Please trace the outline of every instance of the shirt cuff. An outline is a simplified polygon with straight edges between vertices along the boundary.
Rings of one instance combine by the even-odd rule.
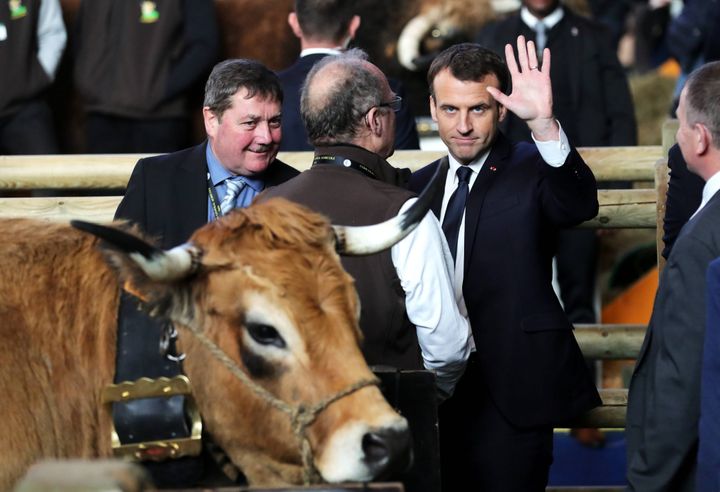
[[[568,139],[559,121],[557,121],[559,128],[559,140],[539,141],[531,134],[533,140],[541,156],[546,163],[553,167],[561,167],[564,163],[570,153],[571,149]]]

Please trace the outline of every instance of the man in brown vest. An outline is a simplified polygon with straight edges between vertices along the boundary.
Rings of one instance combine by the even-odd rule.
[[[385,76],[360,50],[351,50],[340,55],[326,57],[315,65],[308,75],[301,97],[301,114],[311,142],[316,148],[312,168],[299,176],[263,194],[262,199],[279,196],[298,202],[328,216],[333,223],[357,226],[372,224],[386,220],[405,210],[416,199],[404,186],[410,173],[392,167],[385,159],[393,153],[396,113],[401,101],[392,91]],[[364,335],[363,350],[369,365],[389,365],[401,369],[426,369],[436,372],[439,397],[444,398],[451,394],[469,356],[471,340],[467,320],[459,313],[452,285],[452,260],[437,219],[429,213],[414,232],[386,252],[360,257],[343,257],[343,266],[354,277],[362,306],[360,324]]]

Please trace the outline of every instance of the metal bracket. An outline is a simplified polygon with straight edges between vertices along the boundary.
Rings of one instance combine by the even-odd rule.
[[[198,456],[202,449],[201,435],[202,431],[202,423],[198,409],[192,394],[192,389],[189,379],[182,374],[171,378],[162,377],[157,379],[141,378],[133,382],[128,381],[117,384],[108,385],[103,390],[101,396],[102,403],[110,405],[115,402],[125,402],[137,399],[159,397],[167,398],[178,395],[185,396],[187,413],[191,419],[191,435],[187,438],[170,439],[127,444],[121,443],[113,423],[111,431],[112,448],[115,456],[133,460],[146,461],[160,461],[188,456]]]

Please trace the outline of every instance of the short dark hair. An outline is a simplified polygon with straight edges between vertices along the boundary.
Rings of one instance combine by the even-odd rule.
[[[381,104],[384,90],[383,81],[364,64],[368,57],[362,50],[353,49],[338,55],[325,57],[312,68],[307,77],[301,94],[301,114],[311,143],[316,146],[344,143],[351,143],[363,125],[366,113],[373,107]],[[318,73],[329,65],[336,65],[329,88],[325,87],[321,94],[312,88]]]
[[[479,82],[487,76],[493,74],[498,78],[500,91],[507,93],[510,82],[510,75],[506,64],[500,56],[491,50],[474,43],[461,43],[450,47],[439,54],[433,61],[428,71],[427,77],[430,93],[434,98],[434,91],[433,82],[437,75],[443,70],[447,68],[456,79],[463,81],[472,81]]]
[[[690,124],[701,123],[707,127],[712,137],[714,147],[720,150],[720,61],[716,61],[705,64],[691,73],[687,80],[685,88],[686,106],[686,118]]]
[[[352,18],[357,13],[354,0],[295,0],[295,11],[302,31],[307,37],[334,42],[339,41],[346,33]]]
[[[281,84],[276,74],[258,61],[247,59],[228,59],[215,65],[207,81],[205,88],[204,106],[208,108],[220,118],[223,114],[232,104],[232,97],[242,88],[246,89],[249,99],[259,94],[264,98],[282,103],[283,95]]]

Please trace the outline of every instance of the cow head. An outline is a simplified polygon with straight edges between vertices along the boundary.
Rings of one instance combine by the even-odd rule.
[[[195,396],[208,431],[252,483],[273,484],[302,482],[300,443],[292,430],[289,417],[241,381],[208,349],[203,337],[217,347],[264,392],[293,407],[311,407],[346,391],[347,395],[327,405],[307,427],[306,437],[314,459],[314,465],[326,482],[371,480],[394,468],[406,466],[410,447],[407,421],[391,409],[376,386],[362,383],[374,378],[359,349],[359,304],[352,278],[343,270],[336,249],[348,254],[370,254],[391,246],[411,231],[425,215],[448,167],[444,161],[436,176],[416,203],[401,215],[383,223],[360,228],[332,227],[324,217],[280,198],[234,212],[195,231],[188,244],[166,253],[118,229],[78,222],[72,224],[100,237],[111,246],[106,252],[121,281],[144,300],[151,314],[172,320],[181,330],[181,346],[187,357],[183,367],[193,383]]]
[[[207,430],[253,484],[302,483],[302,466],[298,440],[291,430],[289,417],[242,383],[185,328],[199,329],[257,384],[290,406],[312,406],[360,381],[374,379],[359,349],[361,335],[358,326],[359,305],[353,282],[339,263],[332,226],[322,217],[285,200],[272,200],[231,214],[198,230],[184,248],[161,254],[135,237],[124,237],[125,243],[138,241],[132,253],[111,248],[106,254],[122,281],[145,300],[151,314],[172,319],[180,329],[182,350],[188,355],[183,365],[194,386],[193,391]],[[391,409],[375,385],[364,387],[329,405],[306,430],[317,470],[325,481],[366,481],[407,460],[409,441],[407,421]]]

